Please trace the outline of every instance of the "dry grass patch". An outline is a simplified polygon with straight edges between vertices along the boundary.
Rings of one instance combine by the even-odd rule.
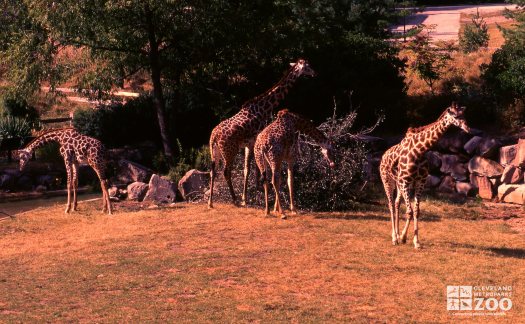
[[[389,220],[384,207],[370,206],[368,211],[337,213],[307,213],[285,220],[262,216],[262,210],[235,208],[220,204],[213,210],[207,210],[205,205],[180,204],[175,208],[119,213],[111,217],[99,213],[99,201],[81,204],[81,213],[65,216],[61,206],[44,208],[20,215],[15,221],[2,221],[0,227],[0,321],[80,322],[151,321],[218,321],[222,322],[273,321],[319,322],[348,321],[405,321],[445,322],[455,318],[446,311],[445,290],[447,285],[512,285],[515,291],[514,307],[504,319],[514,321],[524,316],[523,271],[525,264],[525,243],[523,236],[509,229],[503,222],[472,221],[482,210],[481,205],[461,206],[432,202],[423,204],[425,218],[421,226],[422,251],[415,251],[410,244],[391,247]],[[465,210],[476,211],[465,218]]]

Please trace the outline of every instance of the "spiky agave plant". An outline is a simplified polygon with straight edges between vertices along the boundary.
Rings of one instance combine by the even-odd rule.
[[[20,138],[22,144],[23,139],[31,135],[31,123],[22,118],[15,117],[11,116],[4,116],[0,118],[0,139],[4,140],[10,138]]]

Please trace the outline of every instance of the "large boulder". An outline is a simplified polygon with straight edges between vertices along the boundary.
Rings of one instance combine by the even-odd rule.
[[[476,178],[475,182],[477,185],[478,189],[478,193],[481,198],[484,199],[490,200],[494,198],[494,191],[492,182],[486,177],[484,176],[475,176]]]
[[[447,193],[454,193],[455,191],[456,183],[455,185],[455,180],[450,176],[445,176],[442,181],[438,188],[439,193],[440,192]]]
[[[440,172],[439,171],[442,165],[442,155],[439,153],[435,151],[429,151],[425,153],[425,156],[428,162],[429,170],[432,173]]]
[[[192,169],[183,176],[178,183],[178,188],[184,200],[189,200],[197,198],[203,196],[205,191],[208,186],[209,182],[209,173],[200,171],[195,169]]]
[[[469,161],[468,165],[468,169],[470,173],[474,173],[478,175],[489,177],[489,178],[502,176],[504,169],[500,164],[496,162],[479,156],[475,156]]]
[[[457,155],[443,154],[441,157],[441,163],[440,172],[447,174],[453,173],[452,172],[454,168],[459,162],[459,156]]]
[[[463,147],[465,151],[469,154],[474,154],[477,150],[479,146],[483,139],[483,138],[479,136],[475,136],[465,143],[464,147]]]
[[[177,189],[176,185],[174,183],[155,174],[153,174],[148,184],[149,188],[143,200],[144,201],[150,201],[160,203],[170,203],[175,202]]]
[[[524,177],[523,172],[520,168],[516,167],[513,165],[507,165],[505,168],[501,177],[501,183],[506,184],[517,184],[523,182]]]
[[[499,149],[502,145],[501,141],[498,140],[493,138],[490,138],[486,137],[488,138],[483,138],[478,147],[478,152],[481,157],[488,158],[497,158],[497,154],[499,150]]]
[[[498,197],[499,201],[510,203],[520,204],[525,205],[525,185],[505,185],[505,184],[498,187]]]
[[[523,168],[525,168],[525,138],[520,138],[517,145],[515,160],[514,159],[513,165]]]
[[[13,175],[8,173],[3,173],[5,174],[0,175],[0,189],[6,190],[10,190],[14,189],[16,182],[17,178]]]
[[[436,144],[436,146],[440,151],[458,153],[462,152],[463,148],[465,144],[468,140],[469,135],[463,132],[457,131],[449,131],[446,135],[441,137]]]
[[[433,175],[428,175],[426,180],[425,187],[430,188],[434,188],[438,186],[441,182],[441,178],[437,176]]]
[[[460,194],[464,195],[465,196],[469,196],[476,191],[473,185],[467,182],[456,182],[456,191]]]
[[[144,166],[134,162],[125,159],[121,159],[118,163],[119,165],[119,169],[117,177],[119,181],[126,183],[139,182],[148,182],[153,174],[152,170]]]
[[[133,182],[127,186],[127,191],[128,195],[127,197],[129,200],[142,201],[144,198],[149,187],[148,184],[141,182]]]
[[[517,145],[511,145],[507,146],[504,146],[500,148],[499,153],[499,163],[504,167],[513,163],[516,157],[517,149]]]

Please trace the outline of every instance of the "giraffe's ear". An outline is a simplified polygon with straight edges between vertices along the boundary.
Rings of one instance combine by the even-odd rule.
[[[293,62],[289,64],[291,65],[289,66],[293,67],[298,64]]]

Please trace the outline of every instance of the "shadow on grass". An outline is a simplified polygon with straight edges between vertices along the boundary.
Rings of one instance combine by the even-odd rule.
[[[462,248],[490,252],[498,256],[503,257],[508,257],[520,259],[525,259],[525,249],[521,248],[516,248],[494,247],[486,247],[476,246],[471,244],[459,243],[454,243],[450,242],[450,243],[445,244],[452,248]]]
[[[342,213],[338,214],[320,214],[313,217],[316,219],[331,219],[354,220],[373,220],[386,221],[390,221],[390,216],[387,212],[383,215],[363,215],[347,214]],[[423,214],[419,219],[420,221],[429,222],[437,222],[441,221],[441,217],[434,214]],[[406,219],[402,213],[400,216],[400,221],[405,221]]]

